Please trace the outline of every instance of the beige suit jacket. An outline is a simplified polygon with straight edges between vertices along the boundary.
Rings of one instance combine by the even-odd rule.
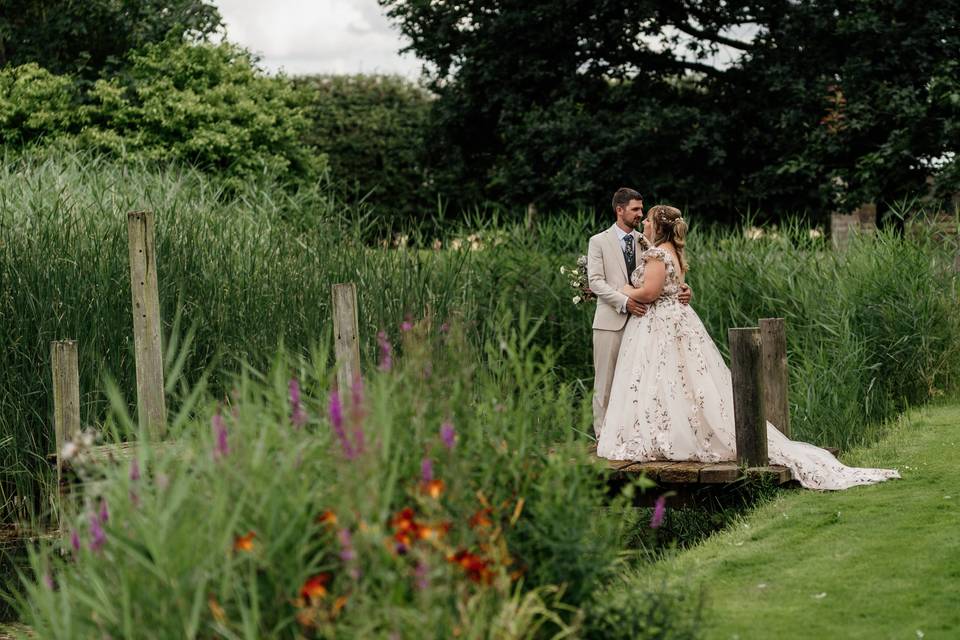
[[[619,290],[628,282],[628,273],[615,224],[606,230],[591,237],[588,244],[587,268],[589,287],[597,297],[597,304],[593,324],[594,329],[618,331],[624,327],[630,314],[619,312],[627,300],[627,296]],[[638,232],[632,231],[636,241],[638,256],[646,247],[646,241]]]

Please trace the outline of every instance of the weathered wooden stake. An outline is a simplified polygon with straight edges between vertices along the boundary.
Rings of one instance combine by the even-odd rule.
[[[527,232],[536,235],[538,220],[538,209],[535,203],[528,203],[525,224]]]
[[[54,410],[54,421],[57,475],[57,481],[59,487],[62,471],[62,453],[65,442],[77,438],[81,431],[80,416],[78,354],[76,341],[51,341],[51,354]]]
[[[332,288],[333,316],[338,388],[343,392],[350,389],[355,380],[360,378],[360,360],[356,286],[352,282],[342,284],[334,284]]]
[[[761,359],[761,340],[759,328],[730,328],[728,334],[730,347],[731,369],[733,389],[737,459],[738,464],[754,467],[767,466],[768,459]]]
[[[162,345],[153,214],[149,212],[130,212],[128,216],[128,231],[137,388],[139,425],[154,439],[162,438],[166,429]]]
[[[762,348],[762,372],[765,415],[767,420],[779,429],[785,436],[790,437],[789,402],[789,379],[786,344],[785,322],[783,318],[764,318],[759,320]]]

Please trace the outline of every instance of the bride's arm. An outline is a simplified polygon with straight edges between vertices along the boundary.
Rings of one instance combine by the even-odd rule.
[[[643,279],[643,286],[639,288],[633,287],[629,285],[625,285],[621,291],[629,297],[638,302],[643,303],[651,303],[657,300],[660,296],[664,287],[666,276],[666,271],[665,266],[662,260],[652,259],[647,258]]]

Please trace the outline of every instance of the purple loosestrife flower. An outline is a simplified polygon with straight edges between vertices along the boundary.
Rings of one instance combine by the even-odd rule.
[[[358,375],[354,380],[351,389],[351,398],[352,404],[351,411],[351,415],[354,426],[353,432],[354,440],[354,445],[353,449],[356,456],[362,455],[365,449],[365,434],[363,426],[363,420],[365,415],[364,406],[364,389],[362,380]]]
[[[109,512],[107,503],[105,499],[101,499],[98,515],[99,520],[101,524],[106,523],[109,519]]]
[[[341,549],[339,554],[342,561],[349,566],[349,573],[354,580],[358,580],[361,574],[359,567],[355,564],[356,557],[356,553],[352,544],[352,537],[349,528],[344,528],[339,530],[338,535],[338,539]]]
[[[343,451],[345,457],[349,460],[354,458],[355,454],[345,431],[342,407],[338,390],[335,389],[330,392],[329,413],[332,427],[341,444]]]
[[[90,550],[94,552],[99,552],[106,542],[106,535],[100,519],[99,514],[91,514],[90,521],[90,531],[91,539],[89,545]]]
[[[129,478],[131,482],[135,482],[140,479],[141,475],[139,464],[137,458],[133,458],[131,462],[129,474]]]
[[[213,454],[214,459],[217,460],[224,458],[229,454],[229,450],[226,425],[224,420],[218,409],[211,419],[211,424],[215,440],[215,448]]]
[[[81,549],[81,543],[80,539],[79,534],[76,530],[72,530],[70,536],[70,540],[71,546],[75,553],[79,553]]]
[[[362,415],[364,402],[364,387],[362,379],[359,375],[354,378],[351,388],[352,411],[355,417],[358,417]]]
[[[665,504],[665,496],[661,495],[656,500],[649,526],[654,529],[658,528],[662,525],[664,518],[666,509]]]
[[[45,587],[51,591],[56,590],[56,584],[51,573],[48,571],[43,573],[43,583]]]
[[[289,383],[289,393],[291,408],[291,421],[293,426],[298,429],[302,428],[307,423],[307,415],[301,403],[300,389],[299,384],[296,378],[292,378]]]
[[[434,478],[433,467],[432,462],[430,458],[426,457],[422,459],[421,466],[421,476],[422,482],[427,483],[431,482]]]
[[[422,591],[428,588],[430,583],[428,574],[429,568],[426,562],[420,559],[417,563],[414,570],[415,584],[416,589]]]
[[[413,326],[412,322],[408,319],[404,320],[400,327],[402,332],[408,332],[412,330]]]
[[[343,562],[348,563],[356,559],[356,554],[352,544],[352,536],[350,531],[347,527],[339,530],[338,535],[338,540],[341,548],[340,557]]]
[[[380,358],[379,367],[380,371],[387,372],[391,371],[392,367],[392,347],[384,331],[380,331],[377,336],[380,352]]]
[[[440,428],[440,437],[445,447],[449,450],[453,450],[456,444],[456,433],[453,424],[449,421],[445,421]]]

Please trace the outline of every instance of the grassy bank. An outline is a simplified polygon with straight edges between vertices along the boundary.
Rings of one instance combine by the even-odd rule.
[[[847,464],[899,468],[904,479],[837,493],[787,492],[699,546],[655,567],[654,578],[680,579],[687,588],[702,585],[709,591],[704,619],[705,637],[718,639],[782,637],[905,638],[951,638],[960,628],[956,583],[960,574],[960,545],[955,534],[960,524],[960,405],[952,404],[915,410],[906,414],[876,446],[854,450],[843,458]]]

